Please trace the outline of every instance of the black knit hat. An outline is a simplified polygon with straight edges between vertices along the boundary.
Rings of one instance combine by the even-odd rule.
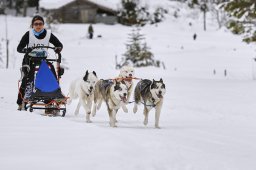
[[[44,24],[44,21],[43,17],[39,16],[40,15],[35,15],[32,20],[31,25],[31,27],[36,20],[41,20]]]

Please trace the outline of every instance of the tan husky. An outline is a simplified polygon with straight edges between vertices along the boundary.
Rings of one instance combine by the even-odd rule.
[[[94,104],[92,114],[94,117],[96,113],[96,106],[98,111],[99,110],[101,106],[103,100],[104,100],[107,106],[108,114],[109,114],[110,124],[111,127],[116,127],[116,115],[120,107],[124,106],[126,104],[127,98],[127,92],[128,94],[127,86],[124,84],[120,82],[109,80],[100,80],[96,83],[95,87],[94,96]],[[128,110],[124,110],[127,112],[128,112]]]

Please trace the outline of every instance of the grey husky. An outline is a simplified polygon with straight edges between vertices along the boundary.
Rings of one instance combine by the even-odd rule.
[[[123,107],[126,103],[127,99],[127,95],[128,91],[127,86],[121,82],[114,81],[108,80],[100,80],[96,83],[95,87],[94,96],[94,104],[92,114],[94,117],[96,113],[96,106],[98,111],[98,109],[100,109],[103,99],[104,100],[107,106],[108,114],[109,114],[110,124],[111,127],[116,127],[116,115],[120,107]],[[126,110],[127,112],[129,111],[127,110]]]
[[[144,107],[144,114],[145,118],[144,121],[144,125],[147,125],[148,123],[148,115],[149,111],[153,108],[155,108],[155,126],[156,128],[160,128],[159,126],[159,122],[160,114],[163,102],[163,97],[166,91],[165,86],[162,79],[158,80],[160,81],[155,81],[153,78],[153,81],[146,79],[139,81],[136,86],[134,92],[134,98],[135,102],[133,110],[134,113],[136,113],[138,108],[137,107],[138,104],[143,103]]]

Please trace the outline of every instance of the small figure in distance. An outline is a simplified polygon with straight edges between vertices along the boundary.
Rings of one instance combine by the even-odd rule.
[[[93,34],[94,32],[92,24],[90,24],[88,28],[89,39],[93,39]]]
[[[193,39],[194,40],[196,40],[197,36],[196,32],[195,34],[194,32]]]

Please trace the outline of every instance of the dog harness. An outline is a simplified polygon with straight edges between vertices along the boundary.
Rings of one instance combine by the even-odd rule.
[[[105,80],[101,79],[102,81],[102,82],[100,86],[100,88],[104,88],[105,90],[109,88],[113,83],[113,81],[111,80]]]

